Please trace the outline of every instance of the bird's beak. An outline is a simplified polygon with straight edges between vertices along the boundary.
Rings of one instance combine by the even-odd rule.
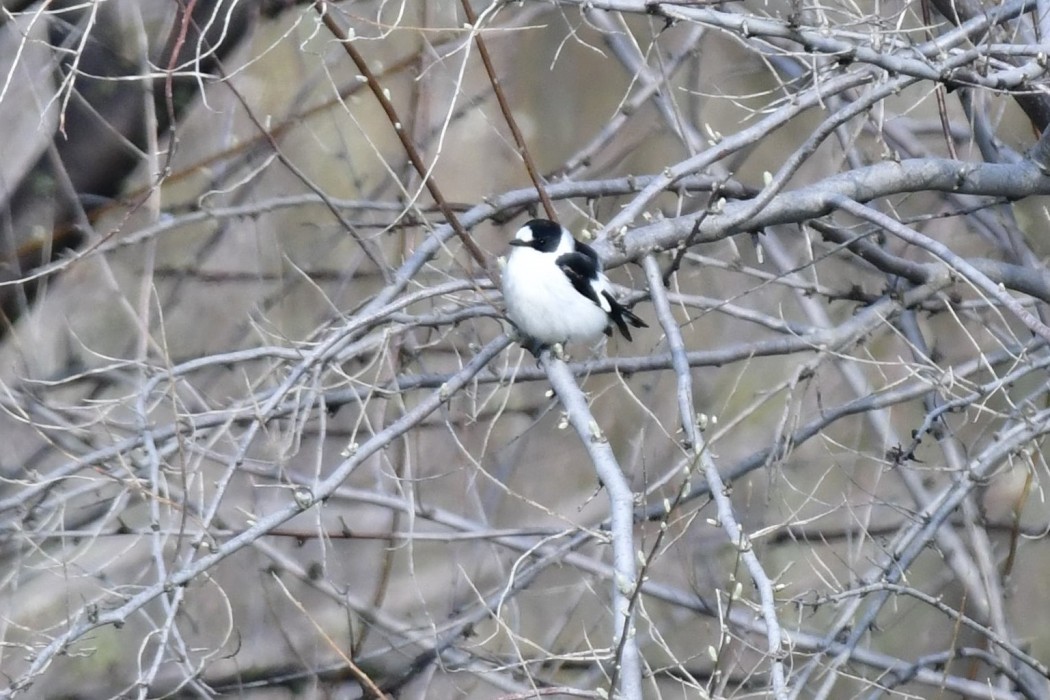
[[[532,243],[518,239],[512,239],[508,244],[512,246],[529,247]]]

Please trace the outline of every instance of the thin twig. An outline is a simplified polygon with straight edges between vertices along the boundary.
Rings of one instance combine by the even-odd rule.
[[[719,523],[746,566],[759,595],[759,606],[766,627],[767,651],[770,664],[771,693],[778,700],[786,700],[788,695],[784,658],[786,654],[784,643],[785,637],[777,616],[773,584],[758,559],[748,537],[737,521],[728,492],[699,427],[693,403],[692,380],[684,343],[663,288],[663,277],[655,258],[651,255],[642,260],[657,316],[669,345],[675,372],[679,416],[685,441],[683,446],[692,457],[699,461],[716,505]]]
[[[489,53],[480,28],[477,24],[478,18],[471,5],[470,0],[461,0],[461,4],[466,15],[481,58],[501,111],[514,139],[515,144],[541,201],[548,219],[557,221],[557,214],[547,193],[545,186],[532,158],[526,142],[513,115],[513,111],[507,99]]]
[[[478,246],[469,233],[461,224],[455,212],[444,197],[415,145],[408,134],[390,99],[349,36],[328,11],[328,3],[324,0],[317,0],[314,5],[324,24],[338,40],[359,71],[386,115],[409,159],[446,220],[477,264],[491,276],[486,255]]]
[[[930,253],[941,260],[951,269],[964,277],[983,293],[997,300],[1031,331],[1050,344],[1050,328],[1030,312],[1003,288],[996,284],[983,273],[947,246],[917,232],[894,219],[868,206],[859,203],[843,195],[833,194],[828,197],[828,202],[835,207],[879,226],[901,239]]]

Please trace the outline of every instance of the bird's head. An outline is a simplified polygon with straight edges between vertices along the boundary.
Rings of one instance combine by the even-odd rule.
[[[533,219],[524,224],[517,232],[514,238],[509,245],[521,247],[529,247],[541,252],[554,252],[561,246],[566,245],[571,237],[561,225],[553,221],[542,219]]]

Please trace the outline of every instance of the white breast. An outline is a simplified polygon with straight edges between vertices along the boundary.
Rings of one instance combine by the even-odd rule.
[[[531,248],[513,248],[503,274],[503,289],[509,317],[521,332],[545,344],[572,342],[593,342],[603,333],[608,324],[608,317],[605,311],[588,298],[578,293],[556,264],[554,255],[541,253]]]

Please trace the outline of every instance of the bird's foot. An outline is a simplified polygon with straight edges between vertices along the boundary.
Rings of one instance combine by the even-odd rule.
[[[519,334],[518,340],[522,347],[531,353],[535,359],[538,365],[540,362],[541,355],[544,350],[550,350],[551,356],[566,363],[570,359],[564,348],[564,344],[560,342],[556,342],[551,344],[544,343],[534,338]]]
[[[526,337],[522,337],[521,342],[522,346],[532,354],[538,363],[540,358],[541,352],[548,346],[534,338]]]

